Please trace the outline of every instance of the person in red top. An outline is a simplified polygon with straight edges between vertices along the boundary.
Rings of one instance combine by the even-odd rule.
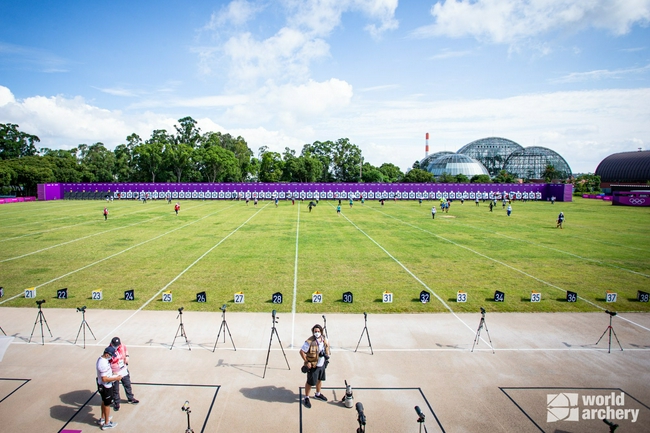
[[[106,221],[107,219],[107,215],[108,217],[109,212],[106,206],[103,211],[103,214]]]
[[[113,395],[113,407],[116,412],[120,409],[120,402],[119,385],[121,380],[121,382],[123,386],[129,403],[136,404],[140,402],[133,395],[130,376],[130,372],[128,371],[129,355],[126,346],[122,344],[119,337],[114,337],[111,342],[111,347],[115,348],[115,354],[110,361],[111,368],[113,373],[121,377],[120,381],[115,381],[112,387]]]
[[[179,203],[176,203],[174,207],[174,209],[177,216],[180,209],[180,207]]]

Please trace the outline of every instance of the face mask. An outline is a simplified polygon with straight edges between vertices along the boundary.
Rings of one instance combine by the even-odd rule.
[[[319,338],[320,338],[321,334],[320,332],[314,332],[314,337]]]

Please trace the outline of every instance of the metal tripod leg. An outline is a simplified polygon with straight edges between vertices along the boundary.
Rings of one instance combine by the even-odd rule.
[[[364,332],[367,336],[368,341],[371,352],[371,354],[375,355],[371,344],[369,335],[368,331],[367,326],[364,326],[364,329],[363,329],[358,343],[356,349],[355,347],[355,351],[356,353],[359,346],[359,345],[364,334]]]
[[[181,321],[178,328],[171,347],[170,348],[171,351],[173,347],[176,339],[178,336],[180,331],[180,336],[185,338],[186,344],[187,344],[190,351],[191,351],[191,347],[187,338],[187,336],[185,332],[183,323]]]
[[[492,348],[493,354],[495,353],[491,340],[485,319],[482,317],[480,321],[471,351],[472,353],[473,351],[475,346],[479,340],[480,338],[480,333],[482,328],[485,327],[485,330],[488,336],[489,343],[491,348]]]
[[[234,351],[236,351],[236,348],[230,332],[229,329],[228,325],[225,319],[226,318],[224,318],[219,329],[218,333],[213,350],[213,352],[215,352],[216,348],[222,329],[225,329],[224,334],[224,344],[225,342],[225,335],[226,331],[227,331],[233,346]]]
[[[30,343],[36,326],[36,324],[40,322],[40,326],[42,338],[42,345],[44,345],[44,343],[43,322],[45,322],[45,324],[52,338],[52,334],[48,324],[45,318],[44,314],[40,308],[39,307],[39,311],[33,327],[32,332],[28,341],[28,343]]]
[[[265,374],[267,369],[271,346],[272,341],[274,333],[277,336],[279,344],[285,359],[285,361],[289,370],[290,370],[290,367],[284,350],[278,333],[277,334],[277,329],[273,325],[271,332],[269,347],[267,353],[263,378],[265,378]]]
[[[76,338],[73,344],[75,344],[76,345],[79,335],[83,327],[83,347],[85,350],[86,332],[85,334],[86,326],[95,340],[96,340],[96,338],[85,318],[84,317],[81,324]]]

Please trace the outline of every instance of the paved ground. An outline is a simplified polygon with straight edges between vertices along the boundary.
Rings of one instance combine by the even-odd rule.
[[[31,343],[27,343],[36,319],[37,309],[0,308],[0,324],[9,337],[0,337],[0,432],[98,431],[99,400],[94,383],[95,361],[113,336],[120,336],[131,352],[131,375],[139,405],[124,405],[114,416],[118,431],[185,432],[187,417],[180,407],[189,400],[192,427],[195,432],[355,432],[358,426],[356,410],[341,405],[345,379],[353,386],[355,402],[364,404],[368,432],[419,432],[414,405],[423,410],[428,432],[606,432],[610,430],[600,419],[590,420],[584,417],[620,417],[618,432],[650,432],[650,314],[627,314],[615,317],[612,324],[625,351],[613,340],[610,354],[606,334],[598,346],[594,344],[607,328],[609,316],[603,313],[487,314],[486,322],[496,353],[492,353],[484,328],[473,354],[471,350],[481,314],[368,315],[367,327],[374,355],[365,336],[363,315],[327,314],[327,329],[333,349],[325,390],[328,402],[314,401],[310,410],[298,403],[304,392],[304,375],[300,372],[301,360],[297,351],[314,323],[324,323],[321,315],[281,315],[271,342],[271,314],[227,313],[226,317],[236,350],[226,333],[212,352],[222,319],[221,314],[186,312],[182,317],[191,348],[180,335],[169,350],[180,323],[175,312],[88,310],[86,318],[97,340],[87,333],[85,350],[82,337],[74,344],[83,316],[73,310],[43,309],[53,337],[45,329],[44,346],[38,323]],[[282,341],[290,369],[281,351],[278,336]],[[263,376],[268,352],[268,368]]]

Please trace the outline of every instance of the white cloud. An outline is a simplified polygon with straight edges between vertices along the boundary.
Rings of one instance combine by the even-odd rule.
[[[416,95],[389,101],[367,99],[373,93],[364,93],[363,97],[355,97],[348,83],[335,79],[322,82],[310,81],[301,85],[270,86],[227,110],[222,108],[206,109],[201,116],[195,117],[203,131],[219,131],[243,136],[253,151],[264,145],[281,153],[286,146],[300,152],[303,144],[346,137],[361,148],[367,161],[376,166],[389,161],[405,169],[424,156],[424,134],[429,131],[431,152],[442,150],[455,151],[471,141],[490,136],[501,136],[515,141],[526,147],[536,145],[553,149],[565,158],[575,172],[593,172],[600,161],[612,153],[650,147],[650,88],[558,92],[489,99],[428,101]],[[39,136],[43,148],[70,148],[82,143],[102,142],[109,148],[124,142],[126,136],[134,132],[146,140],[154,129],[165,129],[173,133],[177,119],[187,114],[184,106],[166,106],[167,114],[155,114],[149,111],[130,110],[128,114],[95,106],[79,97],[72,98],[35,96],[17,101],[7,87],[0,86],[0,123],[17,123],[21,130]]]
[[[635,74],[644,74],[650,72],[650,65],[638,68],[632,68],[612,70],[598,70],[583,72],[577,72],[571,73],[557,79],[550,81],[554,83],[568,83],[599,80],[604,79],[618,79],[623,77],[623,76]]]
[[[433,24],[416,29],[413,34],[420,37],[445,36],[457,38],[467,36],[493,43],[515,44],[521,41],[554,31],[572,32],[590,27],[608,30],[617,36],[628,33],[633,25],[647,25],[650,21],[650,0],[475,0],[447,0],[436,2],[431,9],[431,14],[435,20]]]
[[[438,54],[436,54],[430,57],[431,60],[441,60],[451,58],[455,58],[464,57],[472,54],[472,51],[468,50],[458,51],[448,49],[444,49]]]
[[[213,13],[209,22],[205,28],[211,30],[216,30],[224,26],[240,26],[245,24],[255,16],[259,12],[263,10],[263,7],[254,4],[245,0],[234,0],[224,7],[218,12]]]

